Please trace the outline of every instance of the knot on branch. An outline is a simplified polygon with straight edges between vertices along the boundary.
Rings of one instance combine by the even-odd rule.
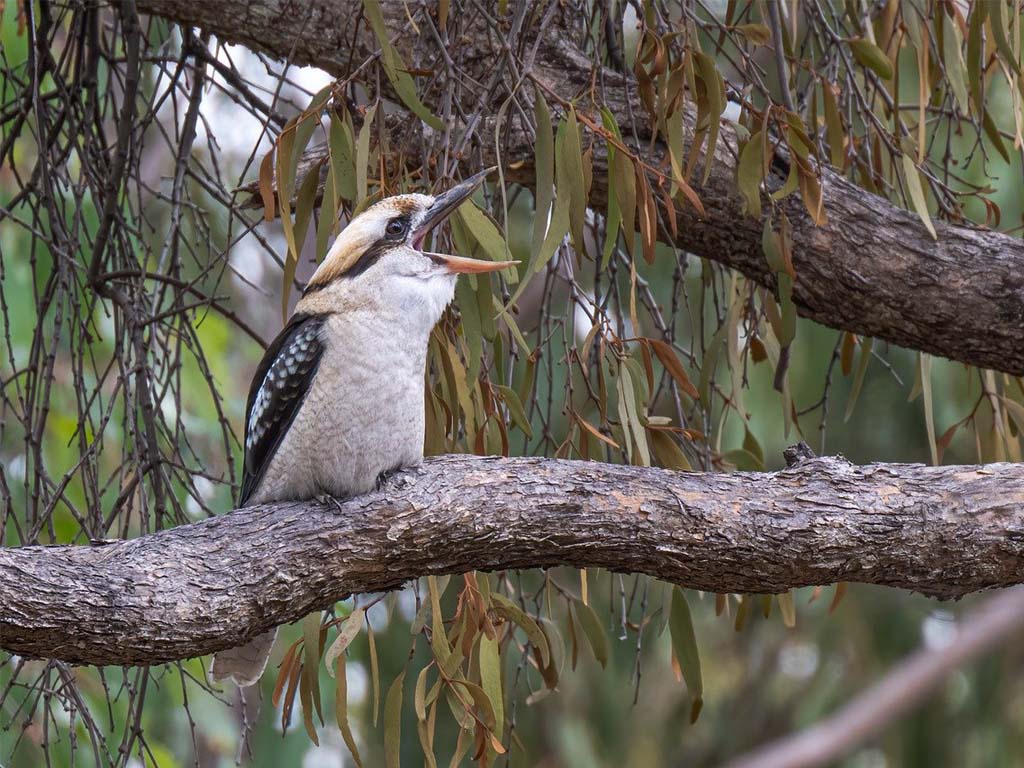
[[[788,447],[783,450],[783,454],[787,467],[791,468],[797,466],[810,459],[817,458],[815,453],[805,441],[801,441],[796,444]]]

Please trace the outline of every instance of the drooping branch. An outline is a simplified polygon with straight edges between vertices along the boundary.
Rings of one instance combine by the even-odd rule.
[[[784,203],[794,229],[795,301],[801,314],[825,325],[1015,375],[1024,374],[1024,347],[1018,341],[1024,318],[1024,241],[1000,233],[936,223],[939,239],[934,242],[916,217],[823,167],[822,178],[828,225],[815,227],[797,198]],[[336,75],[347,76],[380,48],[367,24],[355,25],[363,5],[357,0],[316,0],[296,6],[283,0],[200,2],[196,0],[139,0],[139,10],[198,27],[299,64],[315,64]],[[775,284],[761,249],[762,222],[745,216],[735,182],[736,134],[725,124],[707,184],[695,186],[707,213],[702,219],[692,209],[682,210],[675,244],[698,255],[724,264],[771,288]],[[528,79],[566,96],[590,93],[595,74],[592,60],[573,45],[572,21],[555,16],[541,33],[544,4],[536,4],[524,26],[525,45],[531,63]],[[603,95],[627,137],[651,152],[646,161],[656,167],[664,161],[665,145],[650,141],[651,131],[637,96],[633,76],[602,70]],[[502,161],[508,165],[510,179],[532,186],[533,138],[515,110],[509,110],[502,131]],[[410,29],[405,4],[394,0],[380,2],[384,19],[398,46],[441,71],[445,66],[429,34],[417,38]],[[459,43],[465,64],[482,84],[488,81],[496,62],[488,53],[487,28],[464,19]],[[602,141],[595,146],[591,205],[603,211],[608,195],[609,174]],[[483,162],[495,162],[494,125],[485,117],[498,111],[494,103],[476,130]],[[422,157],[432,137],[415,131],[394,144],[408,158]],[[688,143],[697,121],[692,110],[684,115],[684,135]]]
[[[546,459],[446,456],[396,476],[383,490],[338,504],[307,502],[255,507],[135,539],[100,546],[0,548],[0,647],[11,652],[92,664],[146,664],[191,657],[234,646],[272,626],[291,621],[353,593],[387,590],[424,575],[567,565],[643,573],[684,586],[715,592],[777,593],[799,586],[849,581],[896,586],[943,598],[1024,581],[1024,465],[930,467],[892,464],[854,466],[839,458],[812,459],[777,473],[707,474]]]

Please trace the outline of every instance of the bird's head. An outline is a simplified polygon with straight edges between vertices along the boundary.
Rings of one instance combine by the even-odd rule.
[[[385,198],[354,217],[339,235],[307,285],[299,309],[324,312],[366,303],[385,306],[424,317],[432,327],[452,298],[457,275],[492,272],[511,266],[517,262],[492,262],[424,251],[424,243],[428,235],[471,195],[493,169],[487,169],[435,196],[408,194]]]

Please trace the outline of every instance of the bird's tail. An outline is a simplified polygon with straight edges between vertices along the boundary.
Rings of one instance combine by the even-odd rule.
[[[230,679],[241,687],[250,686],[258,682],[266,667],[277,633],[277,627],[257,636],[244,645],[216,653],[213,658],[208,675],[210,682],[215,683]]]

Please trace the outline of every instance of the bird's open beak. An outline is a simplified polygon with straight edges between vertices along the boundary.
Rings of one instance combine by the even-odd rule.
[[[465,200],[471,196],[480,185],[497,167],[490,167],[457,184],[437,197],[427,211],[421,223],[413,233],[412,242],[414,248],[421,251],[425,239],[432,229],[449,217]],[[436,262],[445,266],[453,273],[476,274],[497,271],[518,264],[514,261],[493,262],[442,254],[430,253],[429,256]]]
[[[436,262],[445,266],[453,274],[478,274],[499,271],[506,268],[514,266],[520,262],[516,261],[509,261],[495,262],[442,254],[429,254]]]

